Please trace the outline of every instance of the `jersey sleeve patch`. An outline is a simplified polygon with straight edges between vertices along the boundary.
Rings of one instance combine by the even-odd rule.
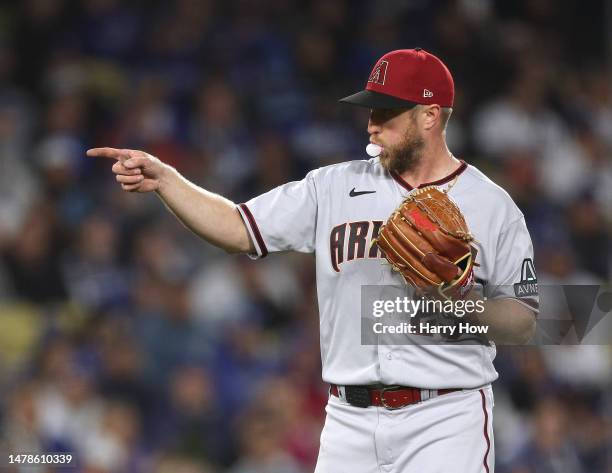
[[[494,271],[492,277],[491,285],[492,291],[488,297],[492,299],[503,298],[513,298],[537,313],[539,312],[539,294],[537,277],[533,257],[533,248],[530,236],[523,217],[519,219],[510,224],[500,236],[496,250]]]
[[[248,255],[255,257],[262,258],[267,257],[268,251],[260,231],[254,218],[250,210],[245,203],[240,203],[237,207],[243,220],[245,223],[248,232],[256,250],[256,255]]]
[[[532,258],[525,258],[522,263],[521,272],[521,280],[513,285],[516,298],[521,298],[538,295],[538,291],[537,278]]]

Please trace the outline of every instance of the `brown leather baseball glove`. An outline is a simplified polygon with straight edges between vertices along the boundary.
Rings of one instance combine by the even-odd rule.
[[[380,229],[376,242],[387,260],[396,271],[400,272],[406,282],[415,287],[420,294],[426,294],[438,298],[451,299],[464,298],[473,286],[473,271],[477,250],[472,244],[474,238],[469,232],[464,217],[455,203],[451,201],[447,194],[433,186],[428,186],[411,193]]]

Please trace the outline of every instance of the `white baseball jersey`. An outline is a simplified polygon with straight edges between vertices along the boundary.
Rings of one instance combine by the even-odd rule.
[[[398,175],[387,172],[376,157],[323,167],[312,171],[301,181],[287,183],[238,206],[257,253],[254,257],[264,257],[270,252],[286,251],[315,252],[323,380],[338,385],[396,384],[430,389],[453,388],[473,388],[486,385],[498,377],[493,364],[495,346],[487,344],[454,345],[446,344],[364,345],[361,338],[361,287],[367,285],[403,285],[402,277],[387,265],[376,245],[370,243],[389,216],[414,189]],[[486,287],[488,298],[513,297],[537,310],[537,296],[529,290],[529,281],[535,281],[531,240],[522,214],[508,194],[473,166],[462,162],[455,172],[443,179],[420,186],[435,185],[443,189],[453,182],[448,195],[458,204],[477,243],[478,251],[475,279]]]

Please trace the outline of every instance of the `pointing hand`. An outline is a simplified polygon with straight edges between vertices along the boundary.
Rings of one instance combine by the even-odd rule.
[[[95,148],[87,150],[87,156],[94,157],[102,157],[116,160],[112,167],[112,171],[116,176],[116,180],[120,183],[123,190],[129,192],[138,192],[142,193],[154,191],[159,189],[161,179],[168,166],[163,163],[157,158],[143,151],[126,149],[120,149],[105,147],[103,148]]]

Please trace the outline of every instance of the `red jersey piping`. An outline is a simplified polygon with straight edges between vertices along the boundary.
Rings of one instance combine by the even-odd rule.
[[[435,181],[423,183],[417,187],[419,188],[430,186],[436,186],[441,185],[450,181],[467,169],[467,164],[462,160],[460,160],[460,165],[452,173],[445,177]],[[398,174],[395,172],[391,172],[391,176],[403,187],[409,191],[416,189],[406,181]]]

